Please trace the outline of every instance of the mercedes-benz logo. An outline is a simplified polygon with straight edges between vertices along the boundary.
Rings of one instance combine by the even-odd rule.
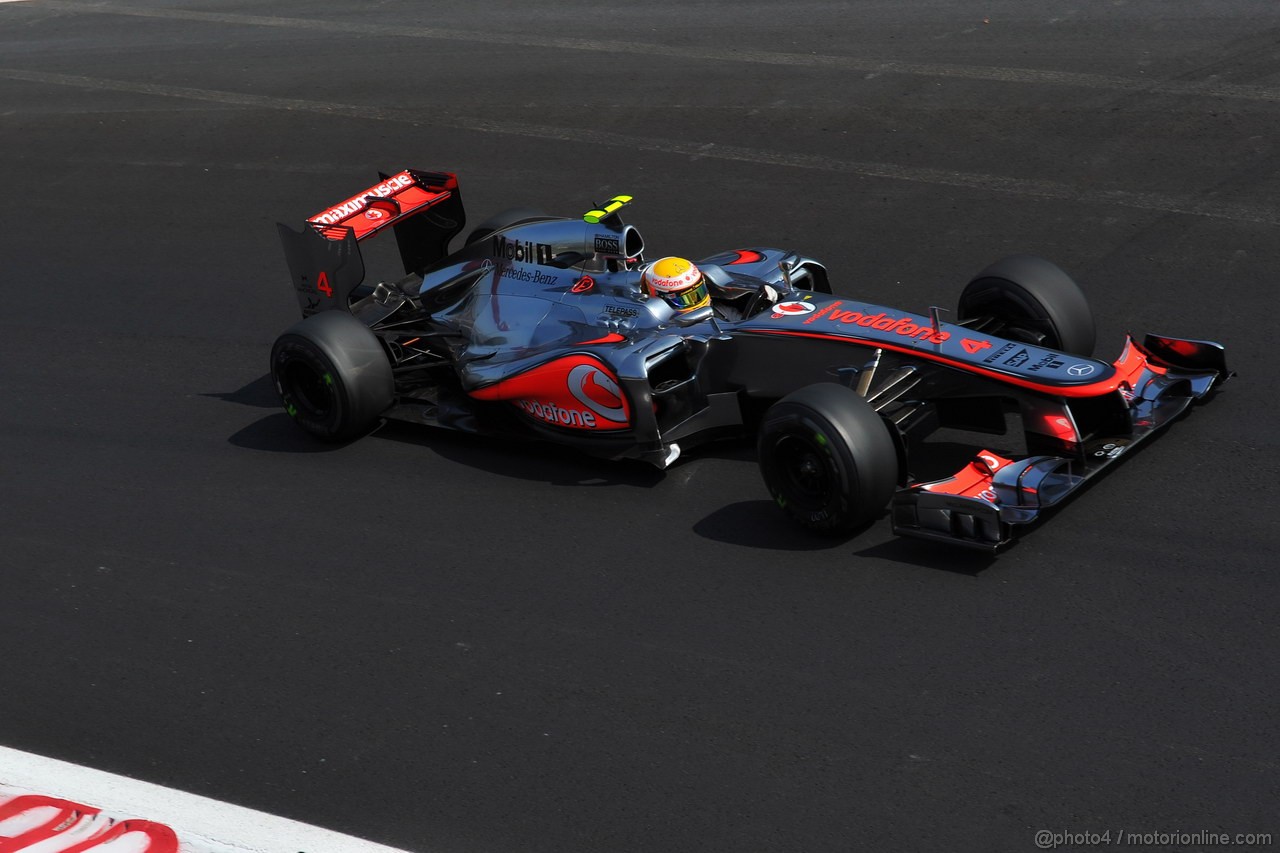
[[[1069,367],[1067,372],[1073,376],[1082,377],[1091,374],[1095,369],[1094,365],[1088,364],[1076,364]]]

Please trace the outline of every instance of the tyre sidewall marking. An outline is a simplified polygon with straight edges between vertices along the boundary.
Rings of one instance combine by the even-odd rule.
[[[806,410],[784,411],[767,418],[762,427],[769,451],[762,459],[766,483],[771,495],[784,511],[806,524],[812,525],[827,522],[847,515],[851,508],[852,484],[849,475],[855,475],[856,469],[845,459],[837,457],[830,438],[824,443],[817,440],[816,435],[830,436],[837,433],[831,425],[817,420]],[[779,487],[783,479],[773,454],[781,440],[787,437],[793,437],[819,449],[828,476],[834,488],[826,497],[821,508],[817,510],[805,510],[797,506]]]
[[[273,378],[278,392],[287,409],[291,406],[296,410],[292,418],[301,426],[311,432],[336,435],[348,406],[345,394],[346,390],[340,374],[327,356],[320,352],[307,340],[296,338],[287,338],[278,344],[273,365]],[[293,360],[301,361],[321,376],[328,374],[334,378],[331,386],[332,406],[328,416],[323,418],[311,415],[292,389],[285,389],[283,382],[284,368]]]

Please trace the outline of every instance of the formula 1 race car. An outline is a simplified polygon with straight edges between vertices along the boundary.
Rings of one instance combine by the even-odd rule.
[[[822,263],[791,251],[759,247],[721,252],[696,262],[710,288],[712,305],[682,313],[641,287],[644,241],[618,211],[632,199],[621,195],[576,219],[513,208],[481,224],[450,251],[466,220],[458,182],[454,174],[405,170],[308,219],[301,231],[278,226],[304,318],[274,342],[270,370],[285,409],[304,430],[327,441],[351,441],[387,418],[475,433],[542,438],[608,458],[635,458],[665,468],[697,444],[729,435],[755,435],[762,476],[776,504],[800,524],[821,532],[847,533],[868,524],[889,506],[895,533],[993,550],[1222,384],[1230,375],[1218,343],[1154,335],[1128,340],[1113,365],[1093,359],[1094,322],[1085,297],[1068,275],[1046,260],[1026,255],[1007,257],[979,272],[960,293],[954,321],[863,302],[834,294]],[[1025,441],[1025,452],[999,454],[977,446],[970,462],[939,480],[913,477],[913,455],[922,438],[940,428],[1004,435],[1012,422]],[[394,232],[405,274],[366,285],[360,243],[387,230]]]

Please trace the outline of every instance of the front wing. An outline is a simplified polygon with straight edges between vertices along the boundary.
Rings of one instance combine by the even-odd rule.
[[[1046,399],[1043,416],[1060,435],[1062,453],[1012,459],[984,450],[953,476],[940,480],[909,485],[896,493],[891,508],[894,532],[903,535],[937,540],[992,551],[1012,540],[1017,529],[1033,523],[1135,447],[1158,433],[1196,402],[1204,400],[1233,374],[1226,367],[1223,347],[1217,343],[1148,335],[1141,345],[1129,337],[1122,355],[1115,363],[1114,388],[1095,397]]]

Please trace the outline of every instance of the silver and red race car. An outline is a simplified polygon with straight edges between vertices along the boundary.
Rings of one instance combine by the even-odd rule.
[[[527,209],[508,210],[474,228],[451,250],[466,221],[461,194],[455,174],[405,170],[309,218],[301,230],[278,226],[304,318],[279,337],[271,352],[271,373],[286,410],[303,429],[325,440],[348,442],[389,418],[474,433],[542,438],[607,458],[635,458],[666,468],[700,442],[754,434],[764,480],[775,502],[798,523],[817,531],[848,534],[889,511],[895,532],[984,549],[996,549],[1230,378],[1221,344],[1156,335],[1128,340],[1114,364],[1093,359],[1094,320],[1079,286],[1055,265],[1031,255],[1010,256],[982,270],[961,291],[953,321],[943,321],[937,307],[922,315],[833,294],[827,270],[817,259],[762,246],[722,252],[697,261],[711,289],[712,306],[681,313],[642,288],[645,245],[639,232],[619,216],[630,197],[619,196],[578,218],[558,217]],[[947,476],[923,479],[914,462],[924,439],[941,428],[1018,438],[1018,452],[994,452],[977,444],[970,460]],[[389,228],[395,237],[405,274],[368,285],[359,245]]]

